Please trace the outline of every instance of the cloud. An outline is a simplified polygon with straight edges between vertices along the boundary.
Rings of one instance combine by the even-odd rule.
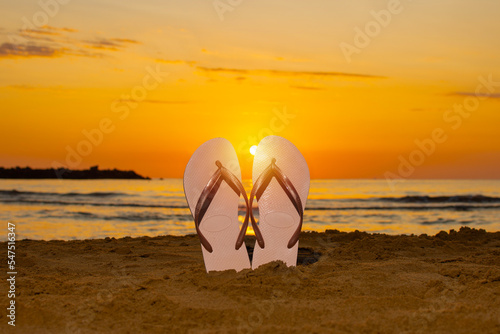
[[[32,34],[22,33],[18,35],[22,38],[18,38],[10,42],[15,43],[27,43],[25,44],[32,43],[37,43],[44,42],[54,43],[58,42],[54,35],[50,36],[42,34]]]
[[[86,45],[86,47],[96,49],[106,50],[113,51],[118,51],[121,46],[119,43],[114,42],[110,40],[100,39],[102,40],[94,41],[85,41]]]
[[[21,30],[20,33],[21,35],[40,34],[45,35],[60,36],[61,34],[61,33],[54,31],[39,29],[24,29],[26,30]]]
[[[107,50],[112,51],[117,51],[120,49],[124,48],[129,44],[141,44],[141,43],[135,40],[119,38],[112,38],[108,39],[102,38],[101,39],[94,41],[85,41],[85,43],[87,43],[86,47],[97,49]]]
[[[282,70],[260,69],[253,70],[245,69],[223,68],[211,68],[207,67],[197,66],[196,68],[202,72],[211,73],[222,73],[235,74],[240,76],[243,75],[276,76],[281,76],[294,77],[298,76],[319,77],[329,78],[330,77],[351,77],[358,78],[381,79],[387,77],[381,76],[370,75],[364,74],[359,74],[340,72],[316,71],[290,71]]]
[[[129,39],[123,38],[112,38],[111,40],[119,43],[126,44],[124,43],[135,44],[142,44],[142,43],[136,40]]]
[[[499,99],[500,97],[500,93],[495,93],[491,94],[483,93],[476,94],[475,92],[453,92],[447,95],[454,96],[460,96],[469,97],[467,96],[476,97],[485,97],[495,99]]]
[[[78,33],[78,30],[66,27],[60,28],[45,25],[37,29],[30,29],[20,30],[15,33],[8,34],[9,42],[0,45],[0,58],[32,58],[36,57],[51,58],[55,58],[65,56],[77,56],[97,58],[104,57],[106,54],[102,52],[92,52],[87,49],[96,49],[102,51],[118,51],[124,49],[130,45],[137,44],[141,44],[139,41],[126,38],[102,38],[94,40],[83,41],[72,34]]]
[[[199,66],[196,67],[196,68],[202,71],[207,72],[217,72],[222,73],[241,74],[251,74],[250,72],[252,71],[248,70],[240,69],[218,68],[210,68]]]
[[[0,47],[0,57],[7,58],[14,58],[23,57],[27,58],[32,57],[57,57],[61,55],[61,51],[48,46],[30,45],[17,44],[9,43],[3,43]]]
[[[203,49],[202,47],[201,52],[209,55],[218,55],[218,53],[216,52],[210,51],[204,48]]]
[[[37,57],[48,58],[55,58],[69,55],[72,56],[81,56],[86,57],[99,58],[104,55],[97,53],[91,53],[81,49],[73,49],[62,47],[55,47],[42,45],[30,44],[25,44],[3,43],[0,47],[0,58],[33,58]]]
[[[75,33],[73,32],[78,32],[78,30],[70,28],[64,27],[61,28],[45,25],[41,27],[43,29],[55,31],[66,32]]]
[[[66,33],[74,33],[78,31],[76,29],[66,28],[58,28],[46,25],[36,29],[24,29],[19,30],[16,34],[11,34],[12,37],[15,38],[17,37],[18,41],[17,42],[21,41],[25,41],[26,39],[33,40],[41,40],[51,42],[55,42],[59,39],[63,38],[67,40],[66,36],[63,35]],[[10,42],[15,42],[11,40]]]

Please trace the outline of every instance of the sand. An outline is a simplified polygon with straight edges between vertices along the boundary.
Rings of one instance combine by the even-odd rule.
[[[277,261],[254,270],[205,273],[199,241],[195,235],[180,237],[171,236],[73,241],[39,241],[25,240],[17,242],[17,258],[18,262],[16,331],[20,333],[331,333],[500,333],[500,234],[465,228],[457,232],[442,232],[435,236],[393,236],[355,232],[301,233],[299,266],[288,268]],[[5,314],[2,314],[1,332],[7,328]],[[255,240],[248,236],[247,245],[250,250]],[[0,291],[8,291],[6,283],[2,279]],[[7,245],[4,241],[0,246],[5,257]]]

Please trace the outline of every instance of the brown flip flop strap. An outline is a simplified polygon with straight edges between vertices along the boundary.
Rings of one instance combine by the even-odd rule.
[[[212,201],[216,194],[222,182],[225,181],[235,192],[238,196],[243,195],[246,205],[246,215],[235,245],[235,249],[237,250],[242,246],[248,225],[249,215],[249,204],[246,192],[242,184],[239,179],[222,165],[220,161],[216,161],[216,165],[219,167],[210,179],[201,194],[196,205],[194,217],[195,227],[200,239],[201,243],[206,250],[211,253],[213,252],[213,248],[205,237],[201,232],[199,226]]]
[[[256,181],[250,194],[249,207],[252,208],[254,196],[258,202],[274,176],[280,185],[285,192],[299,214],[300,219],[299,226],[289,240],[287,247],[291,248],[298,242],[303,220],[303,209],[300,197],[293,184],[290,180],[281,170],[275,163],[276,159],[273,158],[271,163],[261,174]],[[260,247],[264,248],[264,242],[262,234],[255,221],[252,210],[250,210],[250,217],[254,231],[255,231],[257,241]]]

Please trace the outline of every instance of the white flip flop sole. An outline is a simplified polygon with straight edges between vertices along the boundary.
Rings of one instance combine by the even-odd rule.
[[[200,240],[204,237],[211,248],[211,252],[202,244],[202,249],[205,266],[207,271],[220,271],[233,269],[239,271],[250,267],[249,257],[244,242],[239,249],[234,248],[240,232],[240,224],[238,220],[238,210],[239,196],[227,182],[221,182],[219,187],[215,191],[212,199],[208,206],[199,225],[199,230],[203,236],[200,236]],[[189,207],[194,218],[196,213],[198,202],[207,184],[218,170],[217,160],[231,173],[241,182],[241,171],[236,153],[231,143],[223,138],[215,138],[204,143],[195,151],[186,167],[184,175],[184,191]]]
[[[253,254],[252,268],[255,269],[262,265],[272,261],[281,260],[288,266],[296,266],[298,251],[298,235],[296,235],[297,241],[289,248],[291,239],[296,233],[301,221],[298,209],[293,203],[276,177],[273,177],[258,200],[259,214],[259,222],[258,226],[264,242],[264,248],[256,242]],[[254,186],[261,175],[266,172],[273,162],[278,169],[293,185],[294,191],[300,198],[299,202],[303,213],[309,191],[310,177],[308,166],[300,151],[289,141],[279,136],[268,136],[261,140],[256,151],[253,166],[253,182]]]

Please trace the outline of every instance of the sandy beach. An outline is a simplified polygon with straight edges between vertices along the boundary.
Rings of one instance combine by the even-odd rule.
[[[321,233],[301,233],[298,267],[289,268],[278,262],[270,263],[255,270],[233,271],[206,273],[197,235],[179,237],[170,236],[72,241],[40,241],[24,240],[16,242],[18,275],[16,285],[17,331],[25,333],[321,333],[500,333],[500,232],[488,233],[483,230],[463,228],[459,231],[442,232],[434,236],[394,236],[356,232],[347,233],[331,230]],[[247,248],[252,249],[255,238],[247,237]],[[7,291],[6,281],[2,279],[1,290]],[[7,246],[3,241],[0,246],[5,255]],[[3,329],[7,321],[3,314]]]

